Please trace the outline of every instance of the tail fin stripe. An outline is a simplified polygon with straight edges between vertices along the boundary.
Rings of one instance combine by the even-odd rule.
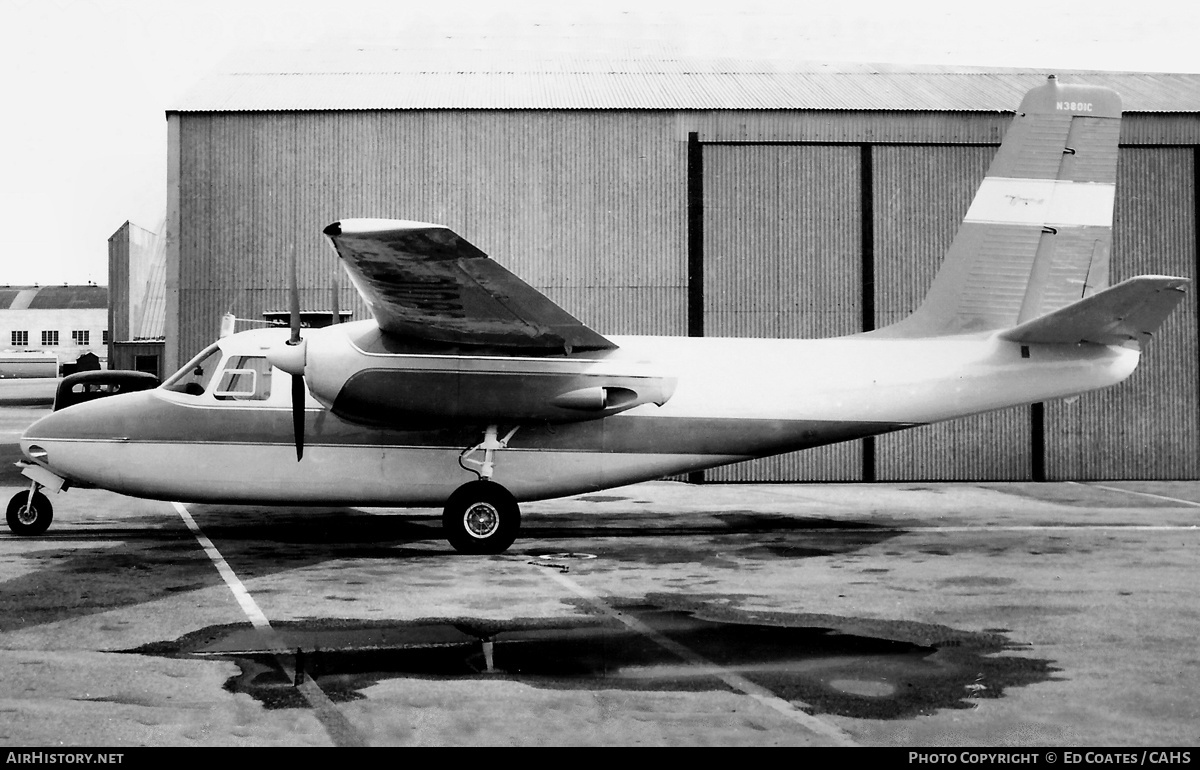
[[[1057,180],[990,177],[984,179],[963,221],[970,223],[1032,225],[1058,227],[1085,226],[1111,226],[1113,205],[1115,197],[1115,185],[1106,183],[1082,183]]]

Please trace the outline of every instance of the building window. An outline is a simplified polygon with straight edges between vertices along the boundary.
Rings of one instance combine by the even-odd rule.
[[[59,346],[59,332],[55,330],[53,331],[42,331],[41,336],[41,344],[44,346]]]
[[[72,344],[78,346],[86,346],[90,345],[90,331],[86,330],[74,330],[72,333]]]
[[[107,345],[109,342],[109,332],[107,329],[102,331],[102,344]]]
[[[29,335],[28,331],[12,331],[11,336],[11,344],[14,346],[29,346]]]

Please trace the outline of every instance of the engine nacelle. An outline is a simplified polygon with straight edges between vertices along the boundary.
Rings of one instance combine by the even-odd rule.
[[[306,335],[307,359],[304,371],[311,393],[342,419],[358,423],[403,428],[422,429],[459,424],[567,423],[599,419],[645,404],[663,405],[672,395],[676,380],[648,370],[646,364],[621,360],[610,351],[563,356],[474,355],[457,351],[452,354],[397,352],[395,343],[382,337],[371,321],[315,330]]]

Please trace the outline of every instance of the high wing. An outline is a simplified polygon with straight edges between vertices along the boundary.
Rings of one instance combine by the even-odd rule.
[[[395,340],[425,344],[480,347],[528,355],[549,355],[610,349],[617,346],[588,327],[445,226],[410,221],[377,219],[346,219],[330,225],[323,231],[331,240],[355,286],[369,306],[382,332]]]

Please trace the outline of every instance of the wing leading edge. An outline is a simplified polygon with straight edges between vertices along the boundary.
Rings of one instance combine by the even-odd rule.
[[[347,219],[329,225],[324,232],[331,240],[357,290],[366,301],[382,331],[394,340],[422,344],[480,347],[521,354],[548,355],[609,349],[617,346],[587,326],[452,231],[440,225],[399,220]]]

